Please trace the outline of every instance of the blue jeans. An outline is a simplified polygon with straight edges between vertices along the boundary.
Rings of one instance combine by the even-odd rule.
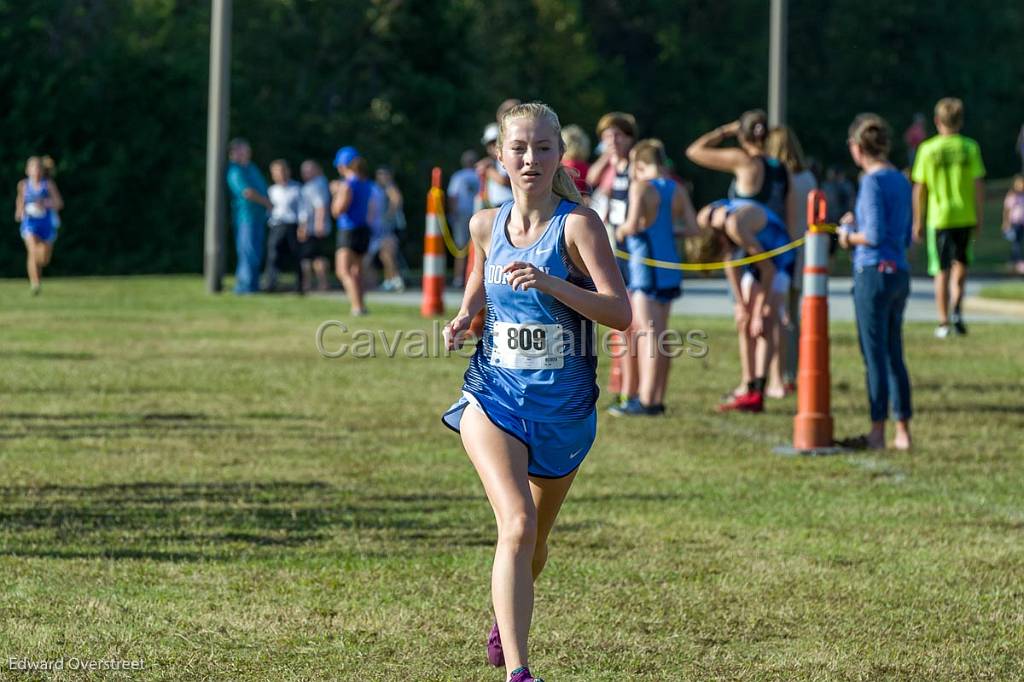
[[[900,270],[890,273],[880,272],[876,266],[867,266],[854,273],[854,299],[860,348],[866,367],[866,380],[872,422],[885,421],[889,412],[889,402],[891,397],[893,418],[897,420],[906,420],[912,417],[911,391],[910,382],[904,359],[902,332],[903,318],[910,287],[909,272]]]
[[[237,256],[235,293],[253,293],[259,291],[259,282],[265,237],[265,226],[261,223],[246,221],[234,221],[234,234]]]

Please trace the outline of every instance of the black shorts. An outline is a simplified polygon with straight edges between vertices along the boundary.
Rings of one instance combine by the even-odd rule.
[[[329,235],[322,237],[309,236],[306,241],[300,244],[301,256],[303,260],[308,260],[318,258],[328,258],[332,257],[336,249],[332,239]]]
[[[976,226],[961,227],[940,229],[936,230],[936,246],[940,270],[946,270],[950,268],[953,261],[957,261],[964,265],[968,264],[968,248]]]
[[[346,230],[338,230],[336,244],[337,249],[350,249],[357,255],[361,256],[367,253],[369,247],[370,237],[370,228],[367,226],[361,226]]]

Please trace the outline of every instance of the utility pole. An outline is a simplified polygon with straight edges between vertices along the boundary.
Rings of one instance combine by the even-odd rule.
[[[770,14],[769,83],[768,112],[769,124],[772,127],[785,124],[786,120],[787,72],[788,9],[787,11],[788,0],[771,0]]]
[[[219,293],[222,289],[225,200],[224,186],[225,180],[225,161],[230,93],[230,62],[231,0],[212,0],[210,42],[208,110],[207,161],[204,251],[204,275],[208,293]]]

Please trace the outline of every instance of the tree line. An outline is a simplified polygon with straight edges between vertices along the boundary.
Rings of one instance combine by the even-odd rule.
[[[498,103],[507,97],[546,100],[563,120],[591,129],[605,110],[634,112],[644,135],[662,138],[682,175],[694,181],[698,202],[723,194],[726,178],[700,171],[685,161],[681,150],[697,135],[767,101],[768,3],[764,0],[331,0],[235,0],[233,21],[231,134],[249,138],[261,169],[273,158],[319,159],[327,166],[336,147],[356,144],[373,165],[390,164],[406,196],[411,255],[418,251],[422,208],[432,165],[454,172],[462,149],[476,146]],[[201,271],[210,2],[203,0],[28,0],[0,4],[0,87],[7,101],[5,126],[0,127],[0,187],[8,188],[10,216],[0,239],[0,276],[23,276],[24,253],[13,218],[14,189],[28,156],[45,152],[55,157],[66,209],[51,274],[127,274]],[[1024,61],[1019,59],[1020,36],[1024,34],[1024,5],[1017,3],[891,0],[790,0],[788,117],[808,153],[826,163],[847,163],[845,128],[856,113],[868,110],[883,114],[900,134],[919,110],[929,116],[935,100],[948,94],[963,98],[967,107],[966,133],[980,140],[990,176],[1008,175],[1020,167],[1013,145],[1024,116]]]

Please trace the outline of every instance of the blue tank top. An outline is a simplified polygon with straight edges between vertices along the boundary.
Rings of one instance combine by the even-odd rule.
[[[594,323],[552,296],[533,290],[513,292],[501,270],[514,260],[528,262],[550,274],[591,291],[596,291],[595,285],[571,261],[564,239],[565,220],[577,204],[562,199],[539,240],[529,247],[517,248],[508,240],[507,225],[513,206],[512,200],[499,207],[492,229],[490,248],[484,261],[486,310],[482,337],[465,373],[463,390],[475,396],[486,407],[488,401],[513,412],[524,419],[543,422],[575,421],[592,415],[599,391],[596,382],[597,355]]]
[[[678,269],[656,267],[644,264],[641,259],[645,258],[679,263],[680,259],[676,248],[672,217],[672,202],[677,184],[669,178],[657,178],[650,181],[658,193],[660,200],[656,220],[642,232],[635,235],[629,235],[626,240],[627,250],[630,254],[629,269],[629,290],[654,290],[677,289],[682,281],[682,272]]]
[[[43,179],[35,186],[31,179],[25,179],[23,200],[24,204],[22,225],[33,229],[50,228],[53,223],[53,213],[42,203],[50,197],[47,180]]]
[[[346,180],[351,192],[351,201],[347,210],[337,218],[338,230],[351,230],[363,226],[368,227],[367,217],[372,190],[373,182],[368,180],[356,178]]]

